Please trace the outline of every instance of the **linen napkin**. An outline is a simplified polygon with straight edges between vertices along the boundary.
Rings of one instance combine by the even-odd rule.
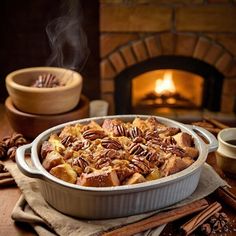
[[[40,236],[50,235],[62,235],[75,236],[82,235],[91,236],[100,235],[105,231],[109,230],[115,227],[118,227],[141,220],[159,212],[159,210],[148,213],[115,219],[103,220],[87,220],[74,218],[63,214],[53,208],[45,201],[40,192],[37,180],[32,178],[27,177],[21,173],[16,164],[11,162],[6,162],[6,167],[12,175],[21,191],[22,191],[22,195],[16,205],[12,213],[12,218],[16,221],[26,222],[30,224]],[[204,164],[198,186],[194,193],[184,200],[176,204],[164,209],[169,209],[178,207],[205,197],[215,191],[218,187],[228,185],[225,181],[219,177],[212,167],[207,164]],[[164,227],[164,225],[154,229],[152,229],[138,235],[159,235]]]

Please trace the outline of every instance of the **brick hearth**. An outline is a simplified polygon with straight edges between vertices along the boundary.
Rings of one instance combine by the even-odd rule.
[[[203,61],[213,66],[225,76],[224,80],[220,112],[230,114],[235,113],[236,101],[236,19],[236,5],[230,1],[212,1],[194,0],[190,1],[178,0],[164,1],[142,0],[132,1],[118,0],[116,1],[100,0],[100,51],[101,61],[100,65],[101,73],[101,97],[109,102],[110,106],[110,114],[113,114],[115,106],[114,101],[114,79],[119,73],[130,66],[148,59],[164,55],[172,55],[192,57]]]

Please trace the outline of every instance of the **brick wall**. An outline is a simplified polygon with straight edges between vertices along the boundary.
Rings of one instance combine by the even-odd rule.
[[[220,71],[225,77],[224,81],[221,108],[221,112],[228,113],[232,113],[236,106],[236,16],[236,1],[224,0],[170,0],[166,1],[162,0],[100,0],[100,52],[101,60],[100,64],[101,78],[101,97],[110,103],[110,113],[113,114],[115,106],[114,101],[114,79],[116,75],[131,65],[152,58],[162,55],[183,55],[199,59],[212,65]]]

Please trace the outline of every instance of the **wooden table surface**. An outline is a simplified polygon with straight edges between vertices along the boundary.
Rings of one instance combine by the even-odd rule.
[[[18,236],[22,235],[26,236],[37,235],[30,226],[24,223],[15,223],[11,218],[11,213],[15,205],[21,194],[20,190],[15,186],[11,187],[0,188],[0,236],[4,235],[5,236]],[[12,134],[12,130],[5,114],[4,104],[0,104],[0,139],[6,135]],[[236,194],[236,179],[230,178],[228,177],[217,167],[214,153],[208,155],[207,163],[214,167],[218,174],[228,182],[232,187],[232,192]],[[230,217],[230,221],[234,224],[234,228],[236,229],[236,214],[232,208],[226,205],[220,200],[214,192],[213,194],[209,196],[208,200],[213,201],[217,200],[221,203],[223,207],[223,211]],[[181,222],[176,222],[174,223],[169,223],[165,228],[161,235],[164,236],[173,236],[177,235],[174,232],[177,226],[178,229]],[[218,234],[220,235],[231,236],[236,235],[236,232],[232,232],[227,234]]]

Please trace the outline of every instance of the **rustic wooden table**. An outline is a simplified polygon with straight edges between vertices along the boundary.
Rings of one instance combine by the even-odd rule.
[[[26,236],[30,235],[37,235],[30,226],[24,223],[15,223],[11,218],[11,213],[15,205],[21,194],[20,190],[15,186],[11,187],[0,188],[0,235],[14,236],[18,236],[22,235]],[[0,139],[6,135],[10,135],[13,131],[6,117],[5,112],[4,105],[0,103]],[[217,167],[214,152],[208,156],[207,162],[214,167],[218,174],[228,182],[232,187],[232,192],[236,195],[236,179],[230,178],[228,177]],[[223,207],[223,211],[229,216],[230,220],[236,230],[236,214],[234,210],[230,207],[224,204],[224,202],[214,193],[209,196],[208,200],[213,201],[217,200],[221,203]],[[169,223],[165,228],[161,235],[164,236],[177,236],[176,229],[181,225],[182,221],[178,221],[173,223]],[[220,235],[231,236],[236,235],[236,232],[229,233],[218,234]]]

